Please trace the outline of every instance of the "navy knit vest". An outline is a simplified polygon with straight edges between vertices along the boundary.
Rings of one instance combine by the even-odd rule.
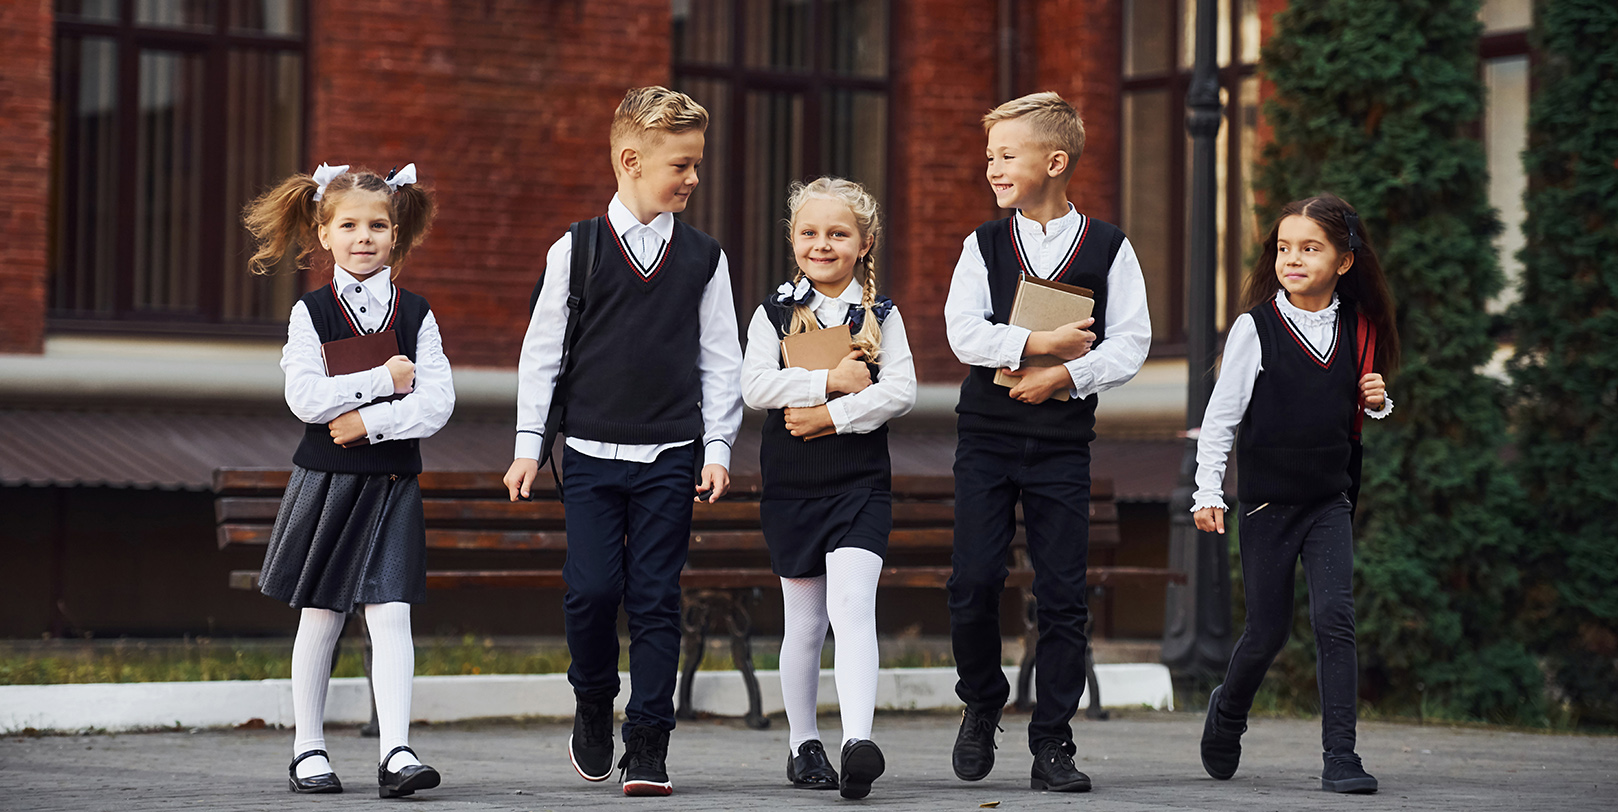
[[[703,292],[719,264],[720,246],[711,237],[677,220],[662,253],[643,268],[621,242],[609,220],[599,217],[596,252],[599,263],[585,294],[566,371],[568,385],[563,414],[563,430],[571,437],[603,442],[642,445],[699,440],[703,432],[700,371],[700,315]]]
[[[1251,310],[1262,352],[1262,371],[1255,380],[1249,405],[1238,430],[1237,447],[1238,498],[1244,504],[1310,504],[1348,490],[1351,484],[1350,468],[1354,414],[1359,407],[1357,358],[1355,352],[1355,310],[1352,301],[1340,301],[1335,338],[1326,361],[1319,360],[1280,314],[1278,303],[1273,299]]]
[[[783,409],[772,409],[767,412],[761,435],[760,458],[764,499],[797,499],[829,496],[861,488],[891,491],[891,471],[886,424],[865,434],[835,434],[808,441],[792,436],[785,426]],[[791,320],[792,308],[765,301],[764,308],[778,335],[784,338]],[[880,365],[868,363],[873,383],[880,377]]]
[[[957,408],[959,430],[1088,442],[1094,439],[1096,396],[1066,400],[1052,398],[1038,404],[1028,404],[1010,398],[1008,388],[994,383],[995,368],[972,366],[963,384]],[[1094,347],[1105,339],[1108,273],[1125,237],[1121,230],[1108,223],[1087,216],[1082,222],[1066,265],[1051,280],[1093,290],[1095,323],[1090,329],[1096,336]],[[975,230],[987,269],[993,311],[991,321],[997,324],[1007,324],[1020,275],[1033,272],[1024,259],[1017,237],[1014,217],[986,223]]]
[[[345,449],[333,442],[326,424],[307,424],[304,436],[294,455],[294,464],[309,470],[365,474],[418,474],[422,469],[418,439],[388,440]],[[307,309],[322,344],[357,336],[355,329],[341,309],[333,286],[327,285],[305,294],[301,299]],[[398,304],[390,322],[399,344],[399,353],[415,361],[416,345],[420,327],[430,309],[427,299],[396,286]]]

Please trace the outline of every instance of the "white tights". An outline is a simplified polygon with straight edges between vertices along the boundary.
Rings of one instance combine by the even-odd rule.
[[[816,716],[821,654],[829,624],[835,635],[835,675],[842,727],[842,740],[829,749],[834,760],[844,741],[871,738],[879,660],[875,623],[875,594],[884,559],[872,552],[857,548],[840,548],[826,555],[827,574],[811,578],[782,578],[785,626],[779,664],[783,696],[790,727],[789,747],[793,756],[804,742],[820,738]]]
[[[395,747],[407,746],[414,659],[408,603],[367,604],[364,608],[372,649],[372,680],[380,732],[379,759]],[[323,722],[333,649],[344,625],[344,613],[314,608],[303,608],[292,654],[292,694],[295,723],[294,755],[325,748]],[[297,766],[297,775],[305,778],[333,771],[328,760],[315,755]],[[389,760],[389,769],[394,771],[419,762],[403,751]]]

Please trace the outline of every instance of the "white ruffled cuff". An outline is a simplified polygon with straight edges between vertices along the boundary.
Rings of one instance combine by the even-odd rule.
[[[1377,410],[1366,409],[1365,412],[1368,416],[1378,420],[1384,419],[1392,412],[1394,405],[1390,397],[1385,396],[1383,406]]]
[[[1206,508],[1218,508],[1222,510],[1228,510],[1228,506],[1222,493],[1217,491],[1198,490],[1194,496],[1194,502],[1191,513]]]

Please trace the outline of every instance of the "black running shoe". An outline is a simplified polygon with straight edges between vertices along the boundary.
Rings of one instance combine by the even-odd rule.
[[[885,760],[881,751],[874,742],[864,739],[846,741],[843,748],[841,758],[842,769],[839,789],[842,797],[850,799],[863,799],[870,793],[872,782],[885,771]]]
[[[800,745],[796,756],[789,754],[787,765],[787,777],[795,788],[806,789],[833,789],[839,787],[839,778],[836,770],[832,768],[822,743],[818,739],[807,741]]]
[[[1359,794],[1370,794],[1378,791],[1378,780],[1364,771],[1360,757],[1352,752],[1345,755],[1335,755],[1331,753],[1323,753],[1324,766],[1322,776],[1322,790],[1331,792]]]
[[[1234,722],[1219,710],[1219,701],[1223,685],[1215,688],[1210,694],[1209,705],[1200,746],[1201,760],[1206,772],[1212,777],[1219,780],[1229,780],[1238,769],[1241,752],[1240,740],[1247,728],[1245,720]]]
[[[613,751],[613,711],[612,700],[592,701],[577,697],[574,727],[568,745],[570,762],[581,777],[588,781],[597,782],[605,781],[611,776]]]
[[[1062,792],[1087,792],[1091,790],[1091,778],[1077,769],[1068,748],[1073,745],[1052,741],[1041,746],[1033,762],[1030,784],[1032,789]]]
[[[670,796],[673,791],[666,769],[666,762],[669,733],[649,726],[638,725],[630,730],[625,742],[625,752],[618,764],[621,774],[623,791],[626,796]]]
[[[996,745],[994,738],[1002,712],[1001,708],[985,711],[976,710],[969,706],[963,712],[963,718],[952,754],[952,767],[958,778],[968,781],[977,781],[986,777],[994,766]]]

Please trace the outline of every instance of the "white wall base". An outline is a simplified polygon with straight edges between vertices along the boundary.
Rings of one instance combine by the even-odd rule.
[[[293,725],[290,680],[0,686],[0,733],[30,729],[56,731],[100,730],[115,731],[170,727],[231,727],[258,717],[271,725]],[[564,674],[528,675],[427,676],[414,678],[412,718],[435,722],[497,717],[572,716],[574,696]],[[880,670],[877,697],[878,708],[897,710],[948,709],[962,706],[954,692],[956,676],[954,668],[902,668]],[[1100,664],[1095,667],[1105,707],[1174,708],[1169,670],[1161,664]],[[747,711],[747,696],[738,671],[705,671],[698,673],[692,697],[696,710],[723,716],[742,716]],[[355,723],[370,719],[369,701],[364,678],[333,679],[325,716],[330,722]],[[764,713],[783,711],[779,677],[776,671],[758,671]],[[819,706],[829,709],[837,707],[833,672],[827,668],[821,675]],[[616,707],[621,710],[629,696],[629,675],[623,672]],[[1006,667],[1008,680],[1016,680],[1016,667]]]

